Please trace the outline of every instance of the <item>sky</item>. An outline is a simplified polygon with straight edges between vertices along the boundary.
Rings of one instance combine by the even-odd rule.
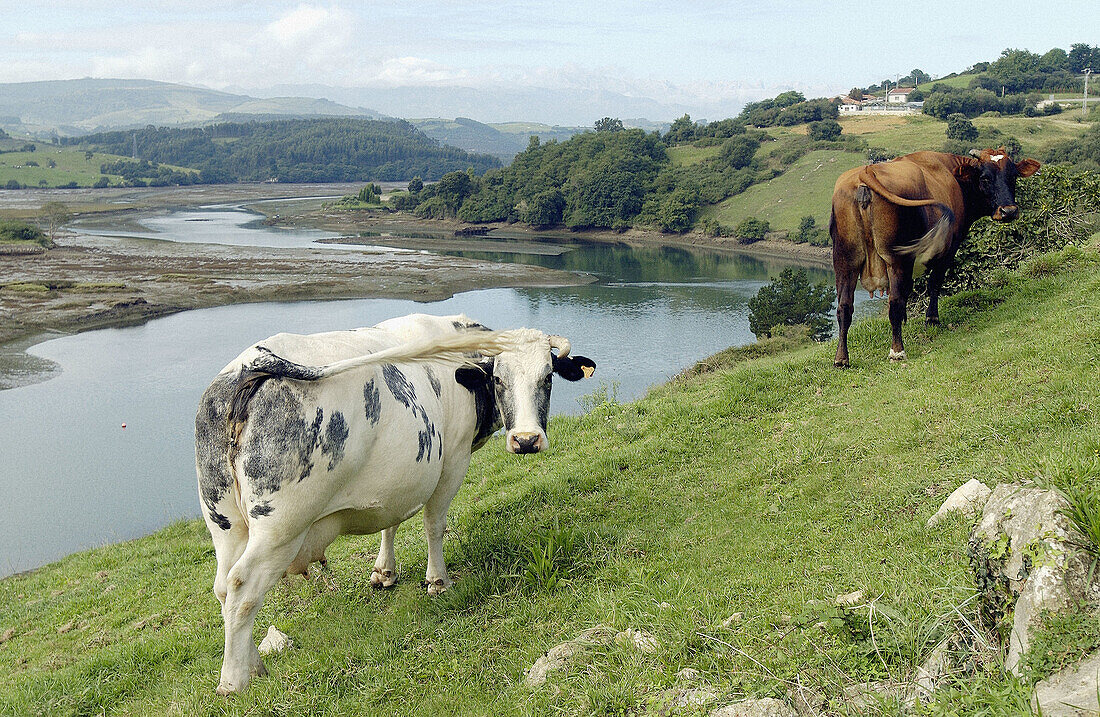
[[[158,0],[134,3],[91,0],[0,1],[0,83],[89,77],[153,79],[256,94],[274,86],[323,85],[345,88],[466,87],[502,90],[530,88],[611,92],[704,111],[726,100],[771,96],[790,87],[812,96],[834,94],[920,69],[936,77],[997,57],[1004,48],[1025,48],[1039,53],[1078,42],[1100,45],[1094,0],[1001,0],[997,2],[826,0],[741,1],[693,0],[514,1],[492,0],[362,0],[358,2]]]

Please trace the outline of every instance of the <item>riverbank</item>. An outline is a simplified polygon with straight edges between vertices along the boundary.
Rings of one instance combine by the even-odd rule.
[[[595,281],[589,276],[517,264],[498,264],[415,252],[365,252],[331,249],[286,249],[179,243],[131,238],[112,238],[73,234],[57,238],[57,247],[45,253],[7,256],[0,265],[0,345],[50,331],[71,333],[110,326],[130,325],[180,311],[234,303],[365,298],[399,298],[427,301],[439,300],[470,289],[502,287],[562,286]]]
[[[249,207],[268,215],[270,220],[281,225],[307,227],[340,233],[343,238],[324,241],[335,243],[371,243],[402,248],[431,249],[435,241],[444,242],[450,251],[453,244],[461,245],[481,239],[508,239],[548,244],[604,243],[638,247],[668,246],[698,250],[704,250],[782,260],[832,270],[831,248],[778,240],[764,240],[750,244],[741,244],[736,239],[725,237],[709,237],[697,231],[680,234],[668,234],[652,230],[632,228],[624,232],[605,230],[586,230],[573,232],[562,229],[537,230],[521,224],[491,223],[474,225],[454,219],[421,219],[404,212],[341,209],[331,206],[307,206],[278,208],[278,219],[274,218],[275,208],[258,203]],[[485,234],[460,238],[454,233],[472,228],[485,230]]]

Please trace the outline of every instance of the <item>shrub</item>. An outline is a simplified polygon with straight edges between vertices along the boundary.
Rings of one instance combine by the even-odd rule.
[[[0,221],[0,241],[15,242],[32,242],[47,248],[51,247],[52,243],[42,230],[32,225],[17,221]]]
[[[964,115],[960,113],[952,113],[947,118],[946,136],[950,139],[966,142],[972,142],[978,138],[978,131],[971,121]]]
[[[770,228],[768,220],[761,220],[754,217],[748,217],[738,224],[735,230],[735,235],[741,243],[747,244],[762,240]]]
[[[835,289],[825,284],[814,286],[809,283],[804,269],[788,269],[783,271],[778,278],[762,288],[748,303],[750,329],[758,338],[762,335],[771,337],[773,329],[778,326],[806,325],[815,340],[824,340],[832,333],[831,312],[835,298]]]
[[[809,125],[809,136],[816,141],[832,141],[838,139],[842,133],[842,127],[837,121],[830,119],[812,122]]]

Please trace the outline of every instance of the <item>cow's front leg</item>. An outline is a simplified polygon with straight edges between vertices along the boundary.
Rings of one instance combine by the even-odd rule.
[[[425,580],[429,596],[444,593],[453,583],[447,572],[443,554],[442,540],[446,525],[446,515],[450,505],[464,478],[470,461],[470,453],[458,458],[448,458],[442,472],[440,481],[435,491],[424,506],[423,515],[424,525],[428,546],[428,560]]]
[[[396,566],[394,546],[395,535],[399,525],[395,525],[382,531],[381,541],[377,558],[370,577],[370,583],[373,588],[391,588],[396,582]]]

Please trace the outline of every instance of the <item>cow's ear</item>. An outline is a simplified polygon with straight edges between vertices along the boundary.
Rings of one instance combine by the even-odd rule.
[[[960,184],[975,182],[978,180],[981,165],[979,160],[968,157],[960,157],[960,161],[953,171],[953,175]]]
[[[477,362],[479,363],[472,365],[465,365],[461,366],[455,370],[455,380],[461,385],[471,391],[475,391],[480,387],[487,384],[492,375],[493,364],[492,360]]]
[[[1034,159],[1028,158],[1016,163],[1016,167],[1020,177],[1028,177],[1034,174],[1040,167],[1040,163]]]
[[[596,364],[589,358],[582,356],[571,356],[564,358],[559,358],[555,356],[553,359],[553,368],[554,372],[569,381],[576,381],[585,378],[591,377],[594,373]]]

